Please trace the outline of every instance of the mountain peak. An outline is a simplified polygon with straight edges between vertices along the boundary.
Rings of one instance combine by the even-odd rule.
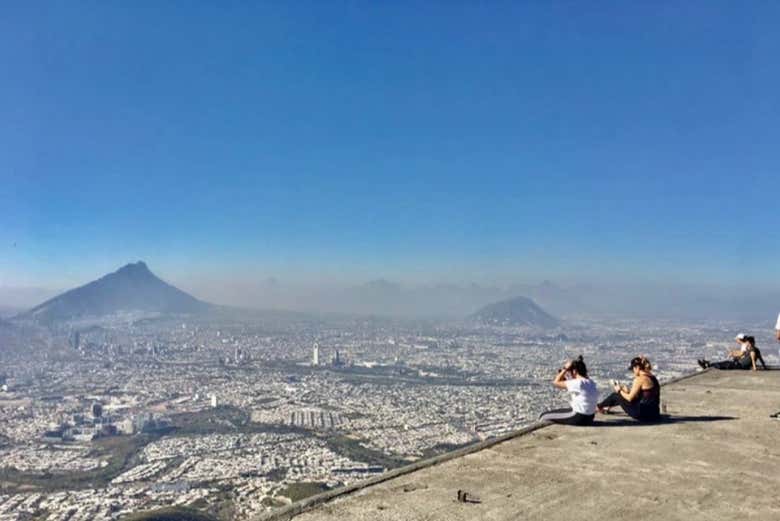
[[[518,296],[513,298],[487,305],[473,314],[470,318],[487,325],[532,327],[545,329],[557,327],[560,323],[557,319],[538,306],[532,299],[522,296]]]
[[[141,260],[134,263],[129,263],[117,270],[117,273],[147,273],[152,274],[145,262]]]
[[[211,306],[165,282],[152,273],[142,260],[126,265],[115,271],[85,285],[66,292],[37,306],[23,315],[38,320],[48,321],[108,315],[123,311],[141,311],[167,313],[193,313],[207,310]]]

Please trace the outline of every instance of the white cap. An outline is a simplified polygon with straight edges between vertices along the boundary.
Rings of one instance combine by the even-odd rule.
[[[747,335],[743,333],[741,333],[737,335],[735,339],[739,341],[745,340]]]

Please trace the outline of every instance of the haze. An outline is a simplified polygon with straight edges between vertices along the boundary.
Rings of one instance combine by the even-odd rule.
[[[166,280],[208,301],[248,307],[435,316],[464,314],[497,297],[530,292],[546,279],[583,306],[550,304],[561,313],[599,312],[712,314],[763,313],[780,292],[780,246],[776,240],[780,120],[776,88],[780,75],[776,66],[778,5],[688,2],[677,5],[622,5],[574,10],[566,5],[394,5],[312,4],[215,7],[131,6],[101,4],[78,10],[67,4],[9,7],[0,20],[0,60],[4,71],[0,89],[0,204],[0,305],[23,309],[141,258]]]

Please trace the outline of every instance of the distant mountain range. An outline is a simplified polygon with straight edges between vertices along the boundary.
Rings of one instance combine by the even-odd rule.
[[[217,302],[228,303],[236,307],[213,306],[197,299],[162,281],[151,273],[143,262],[132,264],[87,285],[50,298],[56,292],[37,288],[0,287],[0,304],[9,303],[10,307],[0,308],[0,318],[32,318],[43,321],[107,315],[126,310],[179,313],[190,313],[204,310],[217,311],[223,314],[242,313],[273,310],[293,310],[300,313],[336,313],[404,318],[463,319],[482,306],[510,300],[521,294],[549,314],[573,320],[586,316],[680,319],[684,318],[774,322],[777,315],[780,291],[772,288],[753,290],[655,284],[615,285],[582,284],[563,286],[547,281],[537,284],[515,284],[508,286],[444,283],[411,285],[380,279],[357,285],[322,286],[280,281],[276,279],[255,280],[243,277],[207,280],[194,278],[186,282],[187,286]],[[19,316],[19,310],[44,300],[46,302]]]
[[[490,304],[482,308],[472,315],[471,319],[486,325],[503,326],[526,327],[549,329],[560,325],[559,320],[548,313],[540,307],[532,300],[526,297],[519,296],[510,299]]]
[[[165,282],[153,274],[144,262],[140,261],[125,266],[116,271],[83,286],[70,290],[47,301],[18,316],[42,322],[77,319],[83,317],[98,317],[125,311],[137,311],[185,314],[205,312],[212,308],[211,304],[201,301]]]

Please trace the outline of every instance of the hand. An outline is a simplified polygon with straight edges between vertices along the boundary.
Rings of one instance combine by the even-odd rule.
[[[622,389],[622,386],[620,385],[615,385],[614,387],[614,391],[619,393]]]
[[[564,371],[568,371],[571,369],[572,363],[570,360],[567,360],[564,364],[563,369]]]

